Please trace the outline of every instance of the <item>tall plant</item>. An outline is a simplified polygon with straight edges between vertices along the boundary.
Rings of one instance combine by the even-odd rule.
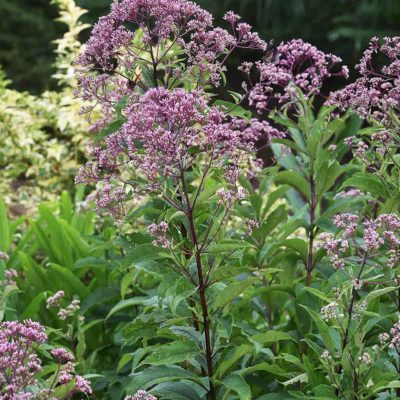
[[[209,399],[228,398],[230,391],[239,393],[241,398],[250,398],[250,389],[240,374],[227,374],[245,353],[256,351],[250,344],[240,346],[239,354],[231,337],[234,324],[224,310],[252,283],[252,278],[226,269],[228,258],[246,246],[246,242],[231,239],[230,217],[233,206],[247,195],[238,179],[250,163],[256,142],[262,137],[268,139],[282,135],[267,123],[249,119],[248,113],[238,104],[212,102],[211,87],[220,85],[224,75],[226,58],[237,48],[263,50],[267,45],[232,11],[224,16],[232,32],[212,27],[211,15],[192,3],[183,0],[165,1],[145,1],[127,0],[113,3],[111,13],[99,20],[84,51],[78,60],[82,97],[93,102],[87,109],[90,113],[98,102],[104,107],[105,119],[96,126],[107,125],[98,134],[91,151],[93,159],[76,177],[79,182],[101,182],[96,205],[118,216],[125,213],[130,199],[142,195],[150,197],[155,209],[147,231],[154,238],[152,252],[144,257],[146,261],[164,257],[167,270],[164,274],[166,281],[158,290],[159,306],[146,311],[125,330],[125,341],[132,346],[141,336],[144,349],[137,360],[132,382],[128,387],[128,395],[168,379],[182,381],[172,387],[160,384],[154,390],[155,394],[173,390],[191,394],[191,399],[205,395]],[[168,343],[147,345],[156,333],[168,339]],[[138,248],[128,258],[137,263]],[[183,369],[173,364],[185,365]]]

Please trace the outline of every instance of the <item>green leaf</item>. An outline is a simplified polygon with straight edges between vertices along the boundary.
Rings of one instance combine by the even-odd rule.
[[[122,341],[123,345],[133,345],[140,339],[151,338],[155,336],[157,331],[159,327],[159,323],[152,321],[154,320],[146,321],[137,319],[124,327],[122,331]]]
[[[160,249],[150,244],[141,244],[130,251],[124,259],[123,264],[128,267],[137,264],[139,264],[146,261],[153,260],[157,259],[161,257],[159,253]]]
[[[323,294],[322,292],[315,288],[309,287],[305,287],[304,290],[312,294],[328,303],[332,302],[331,301],[331,299],[330,299]]]
[[[320,315],[315,312],[309,308],[305,306],[300,304],[300,306],[306,310],[313,320],[317,328],[321,335],[323,341],[330,354],[335,354],[335,347],[334,342],[330,335],[328,326],[325,322],[320,316]]]
[[[169,400],[200,400],[205,397],[200,397],[199,393],[195,390],[194,386],[200,390],[200,386],[194,384],[193,382],[189,384],[181,382],[163,382],[154,387],[151,392],[155,396],[163,399],[167,398]],[[202,390],[202,391],[204,395],[204,390]]]
[[[294,250],[301,255],[301,256],[304,262],[307,258],[308,252],[308,248],[307,244],[304,240],[297,238],[292,238],[294,239],[289,239],[285,240],[280,243],[280,246],[285,246]]]
[[[275,180],[278,182],[291,185],[294,188],[304,195],[308,201],[310,198],[310,185],[308,181],[302,176],[298,173],[293,171],[282,171],[275,175]]]
[[[303,374],[300,374],[291,379],[284,382],[280,382],[285,386],[287,386],[292,385],[298,383],[307,383],[308,381],[308,375],[305,373],[301,373]]]
[[[236,392],[238,395],[240,400],[251,400],[251,390],[249,386],[246,382],[243,377],[237,374],[232,374],[222,379],[222,383],[228,390]]]
[[[9,226],[7,213],[7,209],[4,202],[2,198],[0,196],[0,251],[7,252],[9,248],[10,244]]]
[[[167,366],[155,366],[147,368],[143,371],[134,373],[130,375],[131,381],[127,386],[126,390],[128,395],[133,395],[139,390],[147,390],[157,384],[164,382],[170,382],[182,379],[186,379],[190,380],[199,381],[197,375],[178,366],[171,365]]]
[[[120,118],[112,122],[106,127],[97,134],[95,138],[95,142],[97,142],[105,138],[111,134],[118,131],[126,121],[126,119],[124,118]]]
[[[252,115],[251,111],[247,110],[244,108],[234,103],[222,100],[216,100],[213,105],[216,106],[223,108],[225,113],[229,115],[234,116],[245,119],[249,119]]]
[[[190,341],[179,341],[179,340],[171,343],[154,348],[154,352],[147,357],[143,362],[144,364],[157,365],[169,365],[181,362],[186,361],[196,356],[200,353],[198,346],[194,343]]]
[[[293,339],[290,335],[285,332],[275,331],[276,330],[272,330],[265,332],[256,334],[251,337],[251,340],[259,343],[262,344],[276,343],[276,342],[284,340],[293,340]]]
[[[47,271],[49,279],[53,280],[60,290],[63,289],[71,296],[75,294],[79,295],[82,300],[90,293],[86,287],[76,275],[69,269],[65,267],[52,263]]]
[[[272,212],[268,216],[266,220],[262,225],[260,228],[254,230],[253,233],[255,235],[261,235],[264,239],[266,235],[271,233],[279,224],[286,221],[287,217],[286,205],[284,204],[283,204],[278,207]]]
[[[224,307],[235,299],[239,297],[254,281],[254,279],[248,279],[245,281],[241,281],[232,283],[223,290],[219,292],[214,301],[212,305],[214,309],[222,308]]]
[[[385,187],[377,176],[372,174],[364,173],[359,172],[355,174],[350,178],[345,181],[340,189],[351,186],[370,193],[377,196],[386,198],[390,197],[390,195]]]
[[[387,293],[394,291],[398,289],[398,287],[388,287],[376,290],[375,290],[368,294],[365,298],[366,301],[368,302]]]
[[[227,356],[223,357],[216,372],[216,375],[220,377],[224,376],[225,373],[242,357],[247,354],[251,354],[254,348],[250,345],[244,344],[241,345],[236,347],[230,351],[225,355]]]
[[[243,249],[249,246],[250,245],[246,242],[242,241],[230,241],[227,243],[220,243],[208,246],[205,251],[209,253],[219,253],[230,252]]]
[[[149,298],[146,297],[136,297],[129,299],[120,301],[119,303],[112,308],[105,319],[106,320],[112,316],[114,314],[128,307],[132,307],[138,305],[143,304],[143,302]]]
[[[250,367],[245,368],[235,372],[240,374],[244,376],[251,374],[257,371],[264,371],[268,373],[269,374],[279,376],[287,376],[287,372],[277,365],[275,364],[269,364],[266,362],[262,362],[260,363]]]
[[[32,299],[29,304],[25,309],[22,314],[21,317],[22,320],[29,319],[35,319],[35,317],[39,311],[40,307],[44,300],[45,300],[46,296],[45,292],[41,292]]]

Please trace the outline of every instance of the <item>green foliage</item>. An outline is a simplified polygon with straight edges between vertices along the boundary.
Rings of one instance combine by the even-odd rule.
[[[2,71],[0,75],[0,167],[2,171],[0,178],[0,191],[8,204],[13,204],[13,210],[17,215],[27,212],[34,212],[40,200],[53,198],[64,189],[73,189],[72,181],[78,167],[83,158],[82,151],[85,145],[88,125],[78,117],[80,106],[73,94],[77,84],[73,76],[73,61],[79,52],[81,45],[78,40],[78,34],[88,26],[79,22],[80,17],[84,14],[84,10],[76,7],[73,1],[56,1],[61,11],[60,21],[67,25],[68,29],[63,38],[57,40],[57,58],[56,62],[57,72],[55,76],[63,88],[58,92],[45,92],[39,96],[13,90],[8,88],[9,84]]]

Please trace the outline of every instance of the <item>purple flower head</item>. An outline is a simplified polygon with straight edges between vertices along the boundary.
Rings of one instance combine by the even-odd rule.
[[[145,391],[144,390],[140,390],[137,392],[132,396],[126,396],[124,400],[157,400],[157,398],[149,394]]]
[[[46,307],[48,308],[53,307],[57,307],[60,305],[61,299],[65,297],[65,295],[64,291],[59,291],[54,294],[54,295],[49,297],[46,301]]]
[[[159,83],[169,88],[171,82],[176,83],[177,78],[186,78],[190,80],[219,85],[227,57],[237,48],[244,48],[256,50],[265,50],[266,44],[252,29],[250,25],[243,23],[238,23],[239,17],[232,13],[227,13],[226,18],[230,25],[230,31],[212,26],[212,16],[192,1],[182,0],[114,0],[109,14],[101,18],[94,27],[85,49],[77,60],[77,71],[81,85],[76,95],[86,100],[91,100],[106,105],[110,103],[110,93],[117,87],[125,87],[127,92],[138,86],[144,91],[150,87],[143,74],[143,69],[160,70],[153,78],[156,87]],[[176,58],[180,58],[180,63],[173,63]]]
[[[355,111],[361,118],[378,120],[388,128],[393,128],[393,121],[390,115],[390,110],[398,111],[400,104],[400,37],[385,37],[381,45],[379,39],[375,37],[371,39],[369,48],[365,51],[363,56],[356,68],[359,72],[360,76],[354,83],[350,84],[343,89],[331,94],[329,103],[338,105],[342,110],[351,109]],[[375,58],[382,54],[387,61],[383,67],[377,69],[375,59]]]
[[[333,219],[333,223],[340,229],[340,233],[336,238],[330,234],[322,234],[320,238],[322,242],[322,246],[330,257],[332,265],[336,269],[343,269],[347,261],[347,256],[355,255],[363,259],[369,259],[377,257],[386,257],[386,261],[382,265],[382,260],[378,261],[382,266],[392,268],[400,262],[400,218],[394,214],[383,214],[375,219],[362,220],[358,215],[347,213],[336,215]]]
[[[283,41],[276,49],[276,57],[267,57],[267,59],[256,64],[260,76],[259,81],[254,87],[250,94],[250,103],[256,107],[260,111],[271,109],[276,103],[283,105],[287,104],[296,97],[296,87],[301,89],[303,93],[307,98],[320,93],[325,80],[333,76],[339,76],[348,77],[348,72],[347,67],[340,65],[342,60],[337,56],[330,54],[326,54],[314,46],[299,39],[296,39],[285,43]],[[248,66],[244,65],[241,70],[248,71]]]
[[[134,33],[125,28],[127,24],[135,26],[143,31],[143,41],[148,45],[155,45],[177,35],[187,34],[191,32],[202,31],[211,26],[212,18],[210,14],[192,2],[184,0],[113,0],[111,11],[107,16],[102,17],[94,27],[92,33],[85,50],[79,58],[77,63],[87,66],[99,66],[102,70],[107,71],[113,70],[118,62],[123,61],[124,66],[129,66],[129,62],[135,59],[136,55],[132,50],[131,43],[134,38]]]
[[[73,356],[70,352],[62,348],[56,348],[51,351],[52,356],[53,356],[56,361],[62,364],[64,364],[73,360],[74,357]]]
[[[102,147],[94,148],[91,153],[95,162],[90,162],[78,175],[77,180],[87,182],[100,181],[125,180],[124,176],[134,176],[138,174],[147,179],[147,190],[157,190],[161,181],[169,177],[179,177],[182,171],[192,167],[198,157],[207,155],[212,165],[231,169],[247,159],[255,147],[255,142],[261,138],[270,139],[276,137],[283,137],[283,133],[270,126],[267,122],[247,121],[236,118],[229,119],[218,107],[208,107],[207,102],[208,98],[200,91],[187,92],[182,89],[169,90],[162,88],[149,89],[143,96],[138,96],[126,109],[127,120],[120,130],[108,137]],[[125,198],[125,192],[120,189],[112,189],[111,183],[106,185],[97,202],[98,208],[109,208],[117,210]],[[226,166],[226,160],[231,164]]]
[[[0,260],[2,260],[6,262],[10,261],[9,260],[9,258],[8,254],[2,251],[0,251]]]
[[[168,227],[168,223],[164,221],[163,221],[159,224],[150,224],[148,227],[149,232],[155,239],[152,243],[157,246],[158,245],[163,247],[168,248],[170,247],[170,243],[167,236]]]
[[[0,326],[0,398],[11,399],[21,395],[24,395],[28,386],[36,384],[37,380],[35,375],[42,370],[41,362],[36,353],[36,347],[44,343],[47,339],[44,329],[39,323],[28,320],[23,323],[14,321],[10,322],[3,322]]]

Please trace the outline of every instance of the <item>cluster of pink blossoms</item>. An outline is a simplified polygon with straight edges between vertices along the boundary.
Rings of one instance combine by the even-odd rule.
[[[212,16],[193,2],[182,0],[113,0],[111,11],[107,16],[101,17],[97,24],[95,25],[85,50],[79,58],[78,63],[86,66],[90,65],[94,66],[99,65],[101,69],[105,71],[115,69],[115,63],[122,62],[125,67],[131,67],[136,60],[136,52],[131,42],[136,34],[125,27],[127,23],[141,29],[144,35],[142,39],[147,46],[154,46],[174,36],[185,35],[205,30],[212,25]]]
[[[55,399],[53,391],[57,386],[69,383],[74,380],[74,385],[65,398],[75,393],[83,393],[90,394],[91,390],[89,382],[81,376],[75,374],[73,365],[70,363],[73,359],[72,354],[62,348],[54,349],[51,353],[58,365],[59,371],[62,371],[62,364],[67,363],[69,370],[68,379],[61,380],[62,374],[59,374],[50,388],[39,389],[37,375],[42,369],[42,364],[37,354],[37,348],[46,342],[47,338],[43,328],[39,323],[28,320],[23,323],[14,321],[10,322],[3,322],[0,326],[0,400],[14,400]],[[39,393],[29,390],[33,387],[38,387]]]
[[[394,214],[383,214],[373,220],[369,220],[361,221],[359,216],[355,214],[345,213],[334,217],[333,221],[336,226],[341,229],[341,233],[338,238],[326,233],[321,235],[322,245],[326,250],[331,259],[331,263],[335,269],[344,269],[346,262],[346,256],[350,248],[353,248],[358,256],[371,258],[378,254],[380,250],[385,250],[388,257],[385,265],[391,268],[395,266],[400,260],[400,218]]]
[[[2,281],[0,281],[0,286],[4,286],[11,285],[16,286],[17,284],[16,279],[18,278],[18,274],[16,270],[12,269],[6,269],[4,272],[4,280]]]
[[[199,74],[206,80],[218,86],[227,55],[237,48],[244,48],[264,50],[267,44],[259,38],[258,34],[253,32],[248,24],[238,22],[239,17],[231,12],[225,15],[231,26],[232,34],[222,28],[213,28],[211,15],[193,2],[185,0],[114,0],[109,14],[101,18],[95,26],[85,49],[77,61],[81,82],[80,97],[105,102],[110,101],[110,94],[105,90],[108,84],[129,88],[128,82],[135,82],[145,91],[148,87],[136,69],[138,62],[147,64],[155,70],[162,62],[166,64],[166,76],[159,80],[168,85],[169,79],[187,74],[194,76]],[[187,65],[170,63],[167,55],[174,45],[180,47],[186,55]],[[127,28],[128,25],[140,30],[140,33],[133,32]],[[141,34],[140,43],[134,38]],[[89,71],[100,73],[96,75],[86,73]]]
[[[61,320],[65,320],[69,317],[73,316],[80,308],[80,300],[75,299],[70,302],[66,308],[61,308],[60,303],[61,305],[61,301],[65,296],[64,291],[57,291],[54,295],[49,297],[46,301],[46,306],[48,309],[52,307],[59,309],[57,315]],[[79,318],[83,318],[82,316]]]
[[[10,259],[9,258],[8,254],[2,251],[0,251],[0,260],[2,260],[6,262]]]
[[[355,82],[350,84],[341,90],[331,94],[329,103],[338,105],[343,110],[352,109],[361,117],[365,119],[371,118],[379,121],[389,129],[393,127],[393,120],[390,114],[390,109],[398,112],[400,104],[400,65],[399,61],[400,53],[400,37],[385,37],[382,44],[379,43],[379,39],[375,37],[371,39],[369,48],[365,52],[357,68],[361,76]],[[389,61],[381,69],[376,69],[374,65],[374,58],[382,55]]]
[[[395,350],[400,356],[400,318],[393,326],[390,330],[390,333],[386,333],[386,332],[379,335],[379,339],[381,344],[384,345],[388,342],[389,342],[389,347]]]
[[[300,88],[307,98],[320,93],[322,87],[325,80],[333,76],[337,76],[348,77],[348,68],[344,66],[339,66],[342,60],[337,56],[330,54],[326,54],[314,46],[299,39],[295,39],[285,43],[281,43],[276,49],[274,54],[262,61],[255,63],[260,75],[259,81],[254,86],[250,93],[249,99],[251,105],[255,105],[258,111],[270,110],[275,104],[284,105],[289,103],[297,97],[296,91],[296,87]],[[249,73],[251,68],[251,64],[245,62],[241,68],[244,72]]]
[[[156,239],[153,242],[154,245],[163,246],[161,247],[169,248],[170,246],[170,242],[168,239],[167,234],[168,228],[168,224],[166,221],[162,221],[158,224],[154,223],[149,225],[148,228],[149,233]]]
[[[143,390],[139,390],[137,393],[132,396],[126,396],[124,400],[157,400],[157,398],[152,395],[148,394],[147,392]]]
[[[247,160],[254,149],[256,141],[261,138],[283,137],[282,133],[272,128],[266,121],[249,123],[244,120],[234,118],[229,120],[219,107],[208,107],[205,95],[199,91],[186,92],[182,89],[168,90],[164,88],[153,88],[138,98],[126,108],[127,120],[118,131],[106,138],[104,147],[95,147],[91,153],[96,162],[90,162],[80,170],[76,178],[77,182],[92,182],[117,180],[124,182],[123,173],[134,177],[138,171],[146,180],[146,190],[159,191],[163,179],[170,177],[179,179],[183,171],[191,168],[198,157],[204,154],[211,160],[211,165],[226,168],[230,177],[237,176],[233,172],[238,169],[239,164]],[[98,206],[110,204],[114,207],[126,197],[122,190],[117,193],[110,190],[106,194],[107,201],[98,202]]]

